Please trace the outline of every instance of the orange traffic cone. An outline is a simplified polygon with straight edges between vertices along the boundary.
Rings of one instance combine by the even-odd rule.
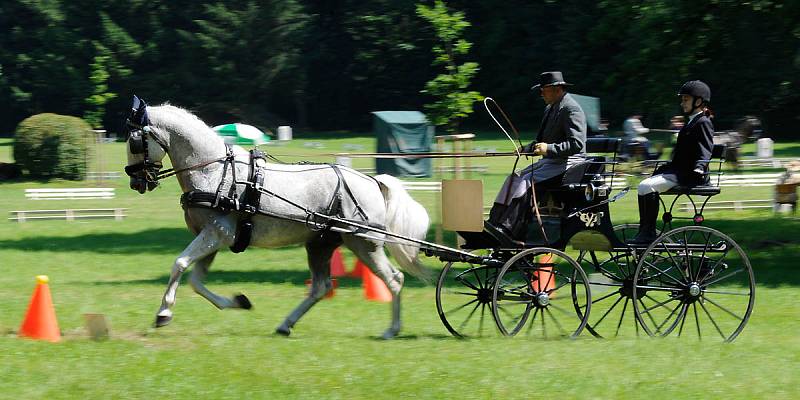
[[[59,342],[61,337],[52,300],[51,294],[48,286],[49,278],[43,274],[36,277],[37,283],[24,320],[17,335],[34,339],[45,340],[53,342]]]
[[[343,258],[341,253],[337,247],[333,253],[331,258],[330,265],[331,277],[338,277],[346,275],[346,272],[344,267]]]
[[[368,268],[364,267],[362,277],[363,281],[364,295],[367,300],[383,302],[391,302],[392,298],[392,295],[385,283],[381,279],[371,272]]]
[[[538,270],[533,273],[532,286],[533,292],[552,291],[555,287],[555,276],[552,272],[553,268],[553,257],[551,253],[547,253],[540,256],[538,263],[540,266]],[[553,297],[555,293],[551,293],[550,296]]]
[[[365,264],[359,259],[357,257],[353,270],[347,274],[348,277],[359,278],[363,278],[364,271],[369,271]]]

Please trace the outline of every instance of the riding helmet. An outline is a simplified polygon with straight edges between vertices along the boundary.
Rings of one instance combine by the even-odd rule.
[[[706,103],[710,102],[711,91],[708,85],[703,82],[699,80],[688,81],[683,84],[678,93],[678,95],[688,95],[692,96],[696,98],[700,98]]]

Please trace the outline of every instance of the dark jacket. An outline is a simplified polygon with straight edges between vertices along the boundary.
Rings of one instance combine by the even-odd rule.
[[[672,153],[672,160],[656,170],[655,174],[671,173],[677,175],[680,185],[692,186],[705,184],[708,180],[708,161],[712,156],[714,127],[709,117],[701,113],[693,118],[679,131],[677,141]]]
[[[567,92],[559,102],[546,107],[545,112],[536,141],[548,143],[547,152],[543,158],[559,158],[566,159],[570,156],[585,153],[585,147],[587,127],[585,114],[579,105]]]

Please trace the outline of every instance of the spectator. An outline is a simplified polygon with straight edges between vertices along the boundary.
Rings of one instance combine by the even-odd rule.
[[[634,115],[626,119],[623,125],[625,152],[629,157],[634,158],[640,154],[645,159],[649,160],[659,158],[661,154],[651,153],[649,140],[642,135],[649,133],[650,130],[642,125],[640,115]]]

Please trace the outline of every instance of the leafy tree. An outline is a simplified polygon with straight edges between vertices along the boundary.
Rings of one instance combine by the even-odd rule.
[[[94,128],[99,128],[103,126],[103,119],[105,112],[105,106],[108,101],[116,97],[116,94],[108,92],[108,80],[110,76],[107,67],[111,57],[104,55],[95,55],[94,61],[91,65],[91,70],[90,81],[94,87],[93,93],[86,99],[87,106],[91,107],[86,112],[83,119]]]
[[[457,59],[469,52],[472,43],[463,38],[463,31],[471,25],[465,20],[463,12],[450,12],[444,2],[440,0],[436,0],[433,7],[422,4],[417,5],[417,13],[433,26],[438,41],[432,48],[435,57],[432,66],[443,66],[444,71],[426,84],[423,93],[427,93],[436,99],[433,103],[424,105],[434,125],[444,125],[449,132],[457,131],[459,119],[466,117],[473,111],[473,104],[483,98],[477,91],[467,91],[472,79],[479,70],[479,64],[475,62],[465,62],[459,65]]]

